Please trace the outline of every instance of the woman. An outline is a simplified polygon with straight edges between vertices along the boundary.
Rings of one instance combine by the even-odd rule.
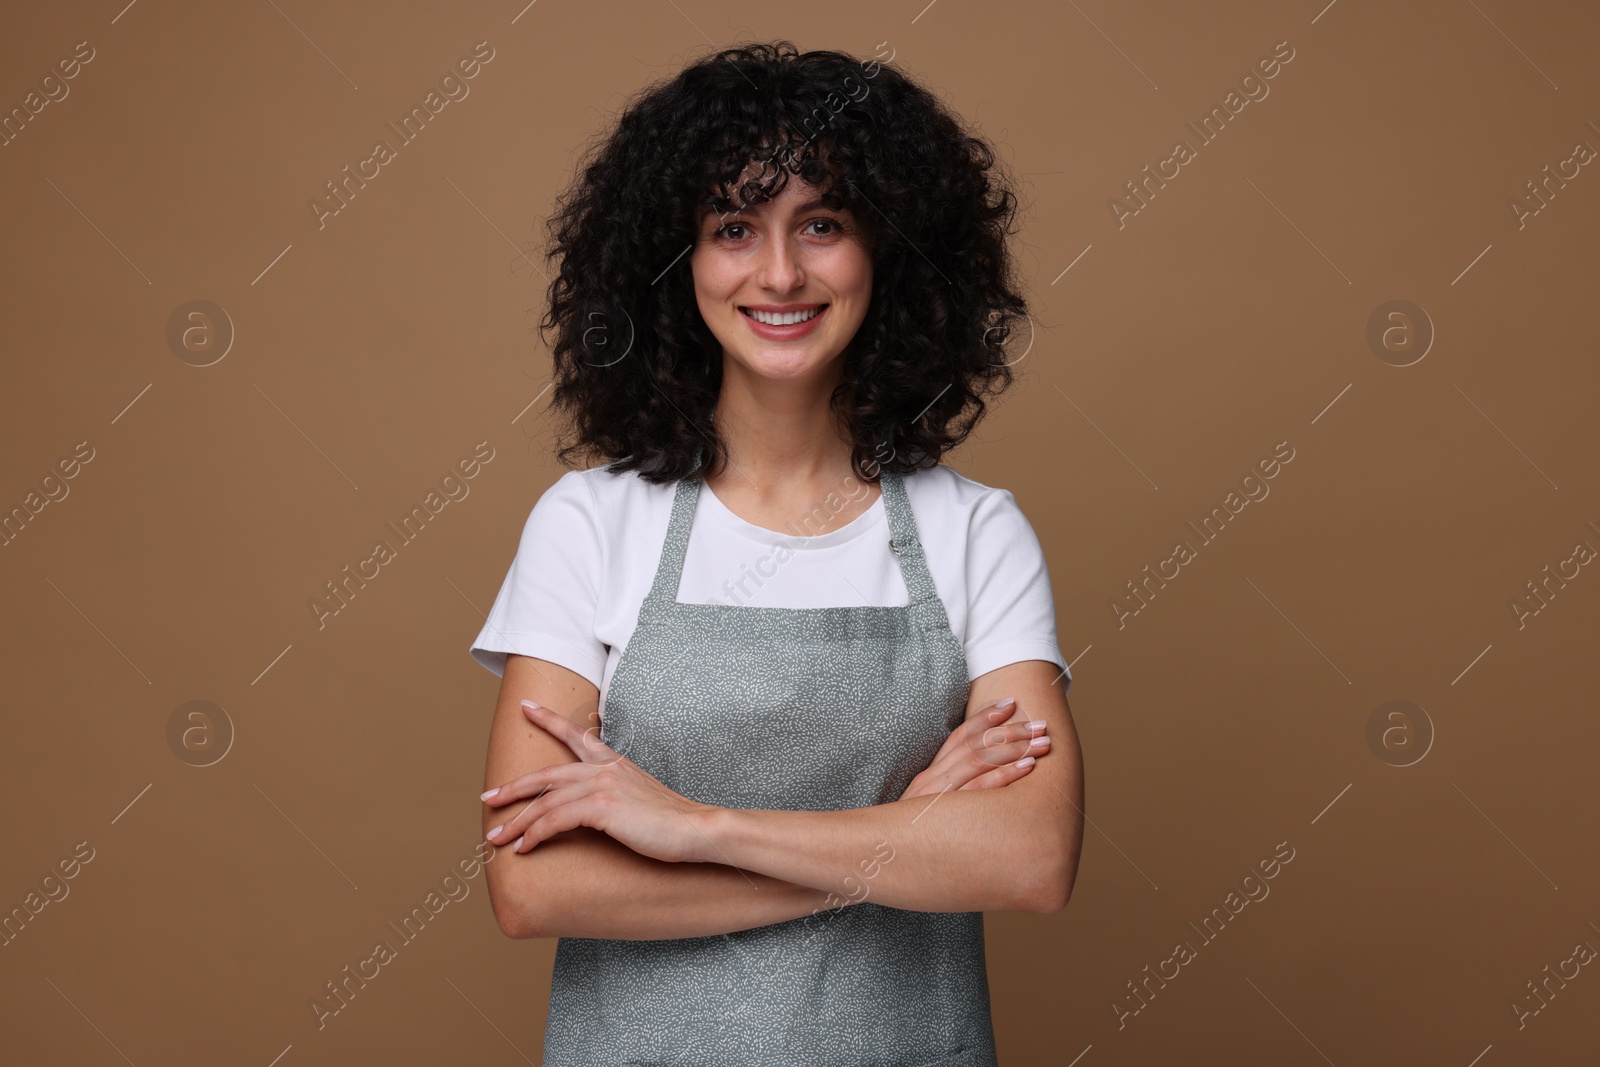
[[[1005,243],[1016,204],[987,147],[895,68],[780,43],[723,51],[633,101],[550,223],[559,264],[542,329],[554,330],[555,408],[566,416],[572,440],[559,454],[611,461],[565,474],[534,505],[508,576],[471,654],[504,678],[489,742],[484,828],[511,852],[486,869],[496,918],[509,937],[559,937],[545,1042],[548,1064],[996,1064],[983,943],[983,910],[1057,911],[1069,898],[1081,842],[1081,767],[1043,552],[1012,497],[939,465],[1012,378],[1004,346],[1025,314]]]

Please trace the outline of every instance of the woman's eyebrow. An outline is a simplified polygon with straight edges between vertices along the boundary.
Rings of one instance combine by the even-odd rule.
[[[843,208],[836,208],[826,202],[821,198],[815,198],[797,206],[795,210],[797,214],[821,208],[837,211],[843,211]],[[752,209],[744,208],[723,213],[719,216],[725,218],[748,215],[755,213]],[[718,215],[718,212],[709,212],[710,215]]]

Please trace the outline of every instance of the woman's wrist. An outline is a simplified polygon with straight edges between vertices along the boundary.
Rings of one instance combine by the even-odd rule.
[[[695,836],[696,852],[689,859],[693,862],[706,862],[733,865],[724,848],[724,843],[730,840],[741,812],[736,809],[707,805],[687,816],[697,831]]]
[[[696,835],[703,848],[703,854],[696,857],[696,861],[717,863],[738,868],[731,858],[741,834],[748,832],[753,820],[750,812],[740,809],[709,806],[690,815],[700,833]],[[759,885],[781,891],[774,899],[777,909],[767,921],[776,922],[808,916],[816,917],[850,902],[837,894],[747,870],[745,875]]]

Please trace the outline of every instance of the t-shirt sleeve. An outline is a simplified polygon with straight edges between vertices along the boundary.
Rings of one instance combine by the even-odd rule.
[[[967,583],[969,601],[965,650],[971,678],[1021,660],[1039,659],[1055,663],[1064,673],[1063,691],[1070,689],[1072,677],[1059,647],[1052,588],[1042,547],[1033,529],[1009,491],[999,490],[985,495],[976,506],[968,532]]]
[[[579,471],[568,471],[543,493],[527,517],[516,553],[483,628],[469,649],[474,660],[498,676],[502,677],[508,652],[547,660],[576,672],[600,687],[609,651],[594,633],[603,564],[603,545],[592,491]]]

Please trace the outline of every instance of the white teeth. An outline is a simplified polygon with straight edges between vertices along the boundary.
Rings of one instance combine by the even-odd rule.
[[[782,313],[775,313],[746,309],[746,314],[760,322],[770,325],[789,325],[809,320],[821,312],[822,308],[818,307],[805,311]]]

